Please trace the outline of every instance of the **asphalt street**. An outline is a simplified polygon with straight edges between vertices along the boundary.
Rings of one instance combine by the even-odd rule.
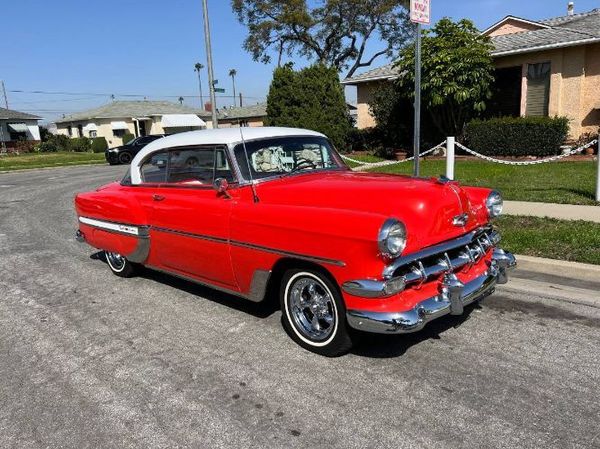
[[[124,167],[88,166],[0,174],[0,448],[224,447],[446,448],[600,448],[600,308],[591,292],[588,304],[551,299],[527,285],[520,290],[501,290],[462,316],[438,320],[421,333],[404,336],[366,336],[352,354],[332,360],[306,352],[291,341],[280,325],[280,312],[152,271],[133,279],[116,278],[91,247],[74,242],[76,223],[72,202],[74,194],[122,177]]]

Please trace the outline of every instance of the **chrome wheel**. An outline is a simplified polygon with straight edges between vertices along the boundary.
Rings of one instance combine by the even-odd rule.
[[[126,265],[126,259],[118,253],[111,252],[105,251],[107,261],[113,271],[118,272],[122,272]]]
[[[292,324],[302,337],[310,342],[325,342],[335,331],[337,323],[337,309],[331,293],[325,284],[321,282],[318,278],[307,273],[299,273],[289,281],[286,293],[287,308],[291,316]]]

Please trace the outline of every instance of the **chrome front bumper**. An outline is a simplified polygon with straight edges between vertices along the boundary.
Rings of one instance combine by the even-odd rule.
[[[439,285],[439,294],[419,302],[413,309],[402,312],[388,312],[388,313],[351,310],[347,311],[347,319],[350,326],[359,330],[375,333],[391,333],[395,334],[416,332],[422,329],[428,322],[448,314],[459,315],[463,313],[464,306],[486,297],[493,293],[496,285],[506,283],[508,279],[508,272],[516,266],[516,260],[513,255],[500,249],[494,249],[491,263],[486,273],[465,284],[464,284],[451,272],[445,274]]]

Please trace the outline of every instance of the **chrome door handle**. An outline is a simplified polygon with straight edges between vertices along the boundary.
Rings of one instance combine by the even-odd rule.
[[[156,201],[162,201],[166,198],[164,196],[156,194],[153,194],[152,197],[153,200]]]

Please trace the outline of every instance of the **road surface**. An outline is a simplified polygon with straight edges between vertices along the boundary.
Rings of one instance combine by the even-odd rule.
[[[280,312],[151,271],[135,279],[115,278],[93,249],[73,241],[76,222],[72,207],[72,195],[121,177],[124,167],[90,166],[0,174],[0,448],[218,447],[461,448],[600,448],[600,306],[594,306],[594,284],[587,285],[591,300],[587,305],[545,298],[526,286],[520,291],[501,290],[462,317],[450,317],[431,324],[424,332],[407,336],[367,336],[352,354],[336,359],[321,358],[296,346],[281,329]]]

